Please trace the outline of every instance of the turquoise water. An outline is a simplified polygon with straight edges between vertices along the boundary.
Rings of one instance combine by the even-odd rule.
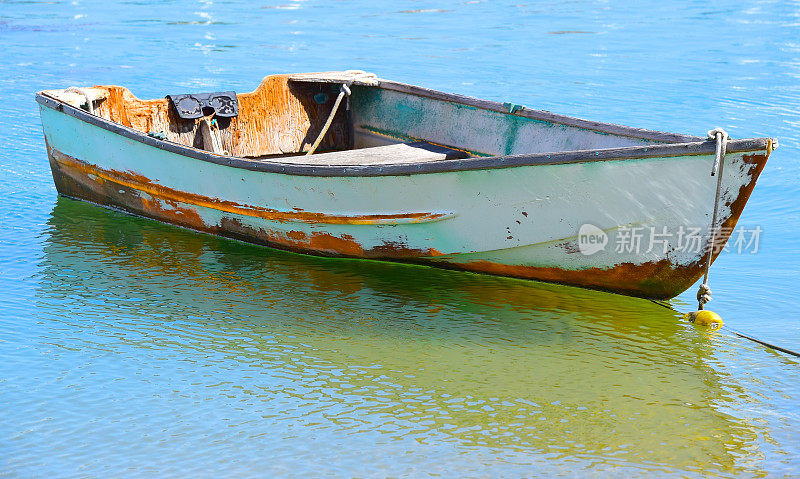
[[[564,287],[402,265],[307,257],[259,248],[198,234],[57,197],[50,175],[33,93],[40,89],[92,84],[124,84],[142,99],[187,91],[252,90],[265,74],[361,68],[398,81],[603,121],[699,135],[718,125],[735,137],[772,136],[780,139],[739,224],[764,229],[757,254],[724,253],[712,268],[713,308],[733,327],[793,349],[800,349],[798,313],[800,109],[800,2],[644,2],[631,6],[600,2],[505,3],[501,2],[265,2],[79,1],[0,1],[0,96],[6,115],[0,127],[0,218],[0,473],[12,476],[331,476],[354,477],[418,476],[475,477],[593,474],[623,476],[795,476],[800,474],[800,362],[728,334],[702,332],[651,302]],[[693,309],[694,288],[671,302],[681,312]]]

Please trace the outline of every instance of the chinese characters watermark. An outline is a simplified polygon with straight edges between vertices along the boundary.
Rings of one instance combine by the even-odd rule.
[[[579,228],[578,241],[579,251],[585,255],[592,255],[601,251],[612,251],[618,254],[652,254],[683,253],[694,254],[707,253],[710,246],[710,232],[708,228],[685,226],[672,230],[666,227],[623,226],[606,231],[592,224],[584,224]],[[714,253],[729,252],[756,254],[759,249],[759,244],[763,230],[759,225],[754,227],[740,227],[735,230],[729,227],[721,227],[716,230],[715,238],[729,238],[724,244],[718,239],[715,243]]]

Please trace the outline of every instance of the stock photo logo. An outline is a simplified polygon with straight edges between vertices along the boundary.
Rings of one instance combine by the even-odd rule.
[[[591,224],[584,224],[579,228],[578,243],[579,251],[584,255],[589,256],[605,249],[605,248],[608,243],[608,236],[603,230]]]
[[[584,256],[590,256],[608,249],[620,254],[666,254],[670,252],[676,252],[694,254],[707,253],[710,246],[710,231],[706,228],[681,226],[672,232],[665,226],[660,227],[624,226],[613,229],[610,234],[595,225],[586,223],[580,226],[578,233],[578,249]],[[722,252],[729,252],[754,254],[758,252],[763,229],[759,226],[737,228],[734,235],[733,228],[721,227],[717,229],[716,236],[730,238],[725,244],[717,247]]]

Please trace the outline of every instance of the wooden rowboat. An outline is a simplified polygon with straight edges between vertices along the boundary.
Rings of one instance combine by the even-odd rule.
[[[308,254],[401,261],[573,285],[650,298],[668,299],[686,290],[703,274],[704,250],[682,248],[679,231],[710,224],[717,182],[709,173],[715,158],[715,143],[707,138],[645,130],[572,118],[510,104],[500,104],[380,79],[370,74],[350,71],[269,76],[250,94],[173,95],[165,99],[140,100],[124,87],[112,86],[42,91],[37,96],[51,168],[57,190],[63,195],[204,232]],[[725,245],[774,146],[774,138],[728,140],[722,175],[715,252]],[[642,232],[667,232],[656,246],[623,247],[602,243],[583,248],[584,238],[607,242],[610,235],[638,229]]]

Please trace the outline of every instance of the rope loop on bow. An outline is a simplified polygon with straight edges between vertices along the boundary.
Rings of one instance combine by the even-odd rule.
[[[707,135],[709,139],[716,141],[716,150],[715,161],[712,168],[711,176],[715,176],[720,165],[726,153],[727,142],[729,138],[728,133],[723,129],[719,127],[708,131]]]

